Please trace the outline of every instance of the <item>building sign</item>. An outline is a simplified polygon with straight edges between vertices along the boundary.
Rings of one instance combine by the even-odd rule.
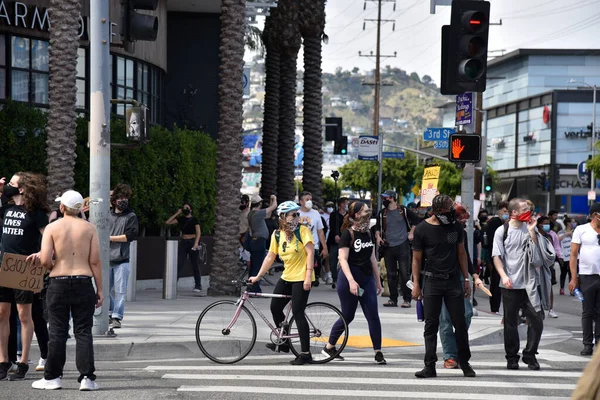
[[[472,104],[472,93],[464,93],[456,96],[456,125],[467,125],[473,123],[472,113],[473,109]]]
[[[47,8],[30,5],[17,1],[12,2],[0,0],[0,29],[7,27],[23,28],[36,31],[49,32],[51,24]],[[89,17],[80,15],[78,21],[79,28],[78,37],[81,39],[88,39]],[[115,34],[117,24],[111,22],[110,27],[110,33],[111,41]]]
[[[591,124],[586,127],[586,130],[582,129],[577,130],[571,130],[564,132],[564,134],[567,139],[586,139],[592,137],[592,126]],[[596,138],[600,137],[600,133],[597,129],[595,133]]]

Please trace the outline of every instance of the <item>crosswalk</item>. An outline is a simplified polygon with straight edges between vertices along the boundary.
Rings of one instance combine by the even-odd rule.
[[[208,362],[193,362],[188,365],[149,365],[144,370],[159,374],[163,380],[169,381],[178,392],[195,393],[194,397],[210,399],[219,398],[245,399],[258,398],[274,398],[284,395],[288,399],[303,399],[309,396],[320,398],[382,398],[415,399],[514,400],[548,400],[569,399],[585,366],[585,359],[570,361],[568,369],[553,367],[559,364],[564,367],[564,363],[545,362],[540,358],[541,371],[529,371],[526,365],[521,363],[521,370],[507,370],[505,362],[496,357],[486,359],[472,360],[471,364],[477,373],[477,378],[464,378],[461,370],[446,370],[438,363],[438,378],[416,379],[413,373],[423,367],[422,361],[415,358],[406,358],[399,354],[386,357],[388,362],[385,366],[375,365],[369,352],[358,352],[347,356],[345,361],[319,365],[309,365],[294,367],[287,364],[290,357],[280,356],[256,356],[235,365],[219,365]]]

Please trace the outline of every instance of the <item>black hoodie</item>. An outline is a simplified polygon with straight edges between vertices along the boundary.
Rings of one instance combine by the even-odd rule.
[[[110,236],[117,236],[125,234],[127,238],[127,242],[110,242],[110,263],[123,263],[129,261],[129,252],[130,242],[134,240],[138,237],[138,221],[137,217],[132,209],[129,208],[120,213],[117,213],[113,210],[110,211],[109,219],[110,223]]]

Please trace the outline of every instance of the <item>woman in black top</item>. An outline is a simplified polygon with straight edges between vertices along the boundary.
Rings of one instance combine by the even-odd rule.
[[[341,305],[343,315],[348,325],[353,321],[359,301],[369,327],[369,330],[375,353],[375,361],[379,364],[385,364],[386,362],[381,351],[381,325],[378,313],[377,297],[382,291],[377,262],[375,257],[374,244],[369,231],[369,226],[371,211],[365,203],[357,201],[350,205],[342,228],[343,232],[339,244],[339,262],[342,273],[339,273],[336,286]],[[329,340],[322,352],[326,355],[336,354],[335,345],[343,331],[343,325],[342,321],[337,321],[334,325],[329,336]],[[343,360],[339,355],[336,359]]]
[[[178,279],[181,277],[185,260],[189,257],[192,265],[195,283],[194,292],[201,292],[201,281],[200,272],[198,264],[198,248],[201,235],[201,229],[198,219],[192,215],[192,208],[190,204],[186,202],[177,212],[166,221],[167,225],[179,224],[180,235],[181,239],[179,243],[178,256]],[[183,217],[179,218],[182,213]]]

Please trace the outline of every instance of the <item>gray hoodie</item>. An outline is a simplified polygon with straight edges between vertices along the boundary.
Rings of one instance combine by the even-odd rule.
[[[127,242],[110,242],[110,263],[115,264],[128,262],[130,254],[129,251],[131,241],[135,240],[138,236],[138,221],[137,217],[132,209],[129,208],[121,213],[116,213],[112,209],[109,214],[110,228],[110,236],[117,236],[125,234],[127,238]]]

